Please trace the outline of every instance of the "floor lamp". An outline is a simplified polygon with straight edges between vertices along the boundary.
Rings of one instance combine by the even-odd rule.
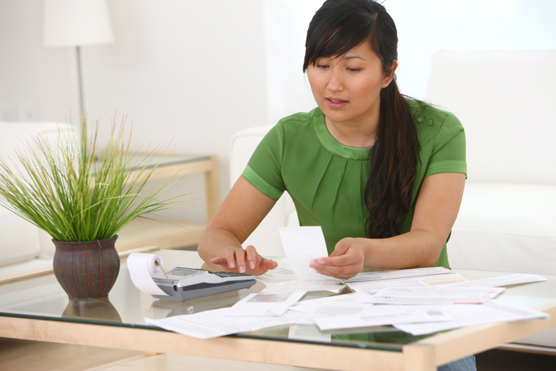
[[[85,115],[84,108],[81,59],[81,46],[110,43],[113,42],[113,35],[106,0],[44,0],[44,45],[48,47],[74,47],[76,52],[77,75],[79,110],[80,120]],[[80,131],[80,125],[78,125],[76,130]]]

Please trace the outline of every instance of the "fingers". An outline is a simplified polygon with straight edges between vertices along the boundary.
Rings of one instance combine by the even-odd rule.
[[[334,250],[330,255],[330,257],[339,256],[344,254],[349,250],[352,245],[352,238],[342,238],[336,245]]]
[[[318,273],[336,278],[345,279],[356,276],[363,268],[364,255],[357,246],[355,238],[344,238],[337,243],[334,250],[329,257],[319,259],[312,262],[310,266],[315,269]]]
[[[217,257],[210,259],[211,263],[222,266],[228,270],[237,271],[244,274],[246,272],[255,275],[261,275],[270,269],[275,269],[279,264],[271,260],[268,260],[259,255],[254,247],[250,245],[245,250],[238,248],[231,248],[226,251],[226,257]]]
[[[340,279],[348,279],[356,276],[361,270],[358,265],[353,264],[349,266],[320,266],[317,270],[318,273]]]
[[[210,261],[212,264],[221,265],[225,265],[227,264],[227,260],[225,258],[219,257],[214,258],[210,259]]]
[[[263,259],[258,254],[255,249],[253,245],[249,245],[245,250],[247,257],[248,264],[250,269],[254,269],[257,264],[258,260]]]
[[[263,262],[266,269],[269,270],[275,269],[278,265],[278,263],[272,260],[268,260],[263,258]]]

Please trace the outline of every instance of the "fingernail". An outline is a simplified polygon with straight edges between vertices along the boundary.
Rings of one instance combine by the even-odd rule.
[[[243,266],[239,266],[239,271],[240,273],[244,273],[245,271],[245,267]]]
[[[319,263],[319,265],[325,265],[326,264],[326,260],[322,259],[324,260],[320,260]]]
[[[234,268],[235,266],[236,265],[232,262],[229,263],[229,268]]]
[[[310,267],[314,269],[318,268],[318,262],[314,261],[310,263]]]
[[[255,265],[253,261],[250,261],[249,264],[250,268],[253,269],[254,269]]]

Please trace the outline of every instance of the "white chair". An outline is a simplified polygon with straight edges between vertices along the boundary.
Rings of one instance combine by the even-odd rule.
[[[299,223],[293,202],[286,191],[284,194],[265,218],[243,244],[244,247],[251,245],[255,246],[260,254],[264,256],[285,256],[278,231],[278,227],[286,227],[299,226]],[[231,142],[230,165],[230,184],[233,185],[240,176],[257,146],[261,140],[272,127],[271,125],[268,126],[259,126],[243,130],[233,135]]]

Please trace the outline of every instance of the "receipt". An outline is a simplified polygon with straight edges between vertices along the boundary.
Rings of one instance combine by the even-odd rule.
[[[279,228],[279,231],[283,247],[292,269],[296,276],[300,281],[329,279],[330,277],[325,276],[318,273],[309,266],[312,261],[328,256],[327,248],[322,230],[320,226],[306,226],[302,227]]]
[[[157,259],[163,267],[163,262],[160,256],[152,254],[133,253],[128,256],[127,264],[131,279],[135,286],[142,292],[153,295],[162,295],[169,296],[165,292],[158,287],[151,276],[151,274],[159,273],[161,271],[161,267],[157,266],[155,262]]]

